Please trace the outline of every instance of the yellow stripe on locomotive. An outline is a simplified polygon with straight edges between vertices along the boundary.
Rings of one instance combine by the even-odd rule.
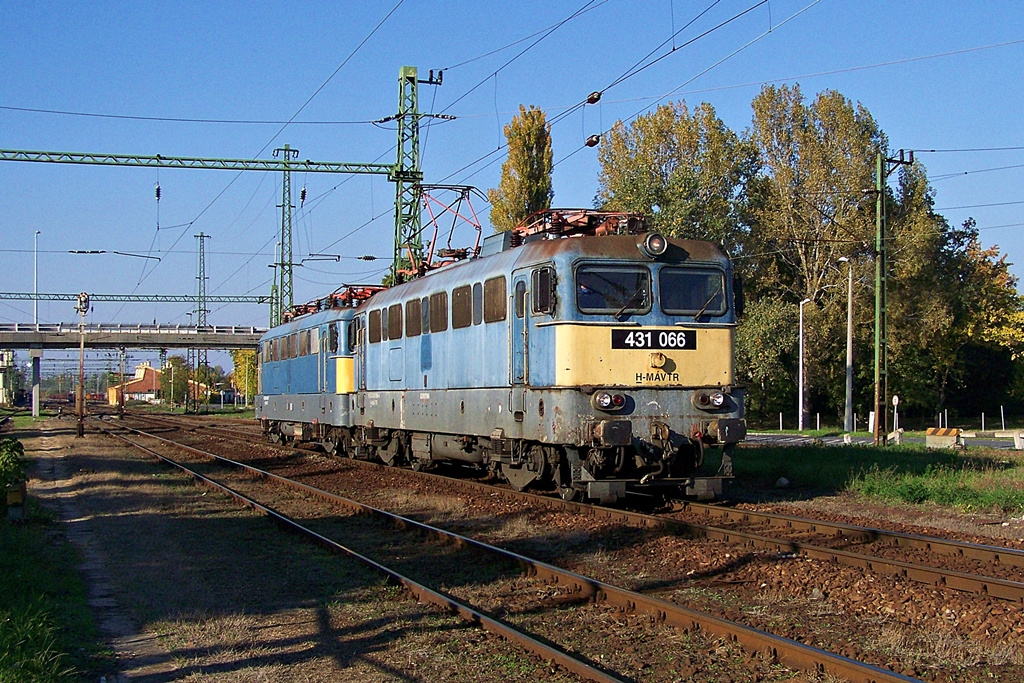
[[[729,385],[734,383],[733,351],[733,327],[669,328],[615,328],[604,326],[566,324],[556,326],[555,342],[556,386],[706,386]]]

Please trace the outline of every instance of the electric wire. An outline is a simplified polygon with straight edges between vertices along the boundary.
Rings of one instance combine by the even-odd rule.
[[[86,117],[106,119],[178,123],[217,124],[246,125],[280,125],[284,124],[299,125],[362,125],[373,124],[371,120],[359,121],[297,121],[238,119],[184,118],[176,117],[130,115],[72,111],[10,106],[0,105],[0,110],[80,117]]]
[[[297,110],[253,157],[255,159],[267,149],[330,82],[341,70],[399,8],[406,0],[399,0],[394,6],[360,42],[331,74],[306,100]],[[190,227],[216,203],[245,171],[239,171],[227,184],[188,225]],[[159,264],[155,264],[149,273],[140,278],[132,292],[133,294],[155,270]],[[188,230],[183,230],[172,245],[172,249],[180,241]],[[113,317],[117,317],[125,307],[123,303],[115,313]]]

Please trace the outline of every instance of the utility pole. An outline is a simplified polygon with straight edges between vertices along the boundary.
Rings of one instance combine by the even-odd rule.
[[[419,125],[421,116],[418,105],[418,87],[419,83],[438,86],[442,84],[443,73],[430,70],[428,80],[419,80],[417,67],[404,66],[400,69],[399,84],[399,105],[396,117],[398,124],[398,138],[397,161],[389,178],[396,184],[394,253],[391,278],[394,285],[409,279],[410,273],[401,273],[407,263],[412,277],[416,277],[422,264],[421,216],[420,211],[422,174],[420,165],[419,146]]]
[[[198,412],[200,368],[206,368],[208,364],[208,352],[206,348],[189,348],[188,353],[188,372],[186,380],[186,412]],[[204,328],[207,324],[206,286],[205,241],[211,237],[201,232],[194,236],[198,241],[197,307],[196,314],[196,323],[197,329]],[[193,378],[192,388],[188,384],[189,375]]]
[[[282,209],[279,272],[280,280],[278,310],[278,315],[293,308],[294,304],[293,293],[292,225],[292,211],[294,207],[291,202],[290,162],[298,156],[299,151],[285,144],[283,148],[275,149],[272,155],[276,158],[280,155],[284,167],[282,183],[282,203],[279,207]]]
[[[876,272],[875,295],[875,347],[874,378],[875,382],[874,411],[875,417],[873,435],[875,446],[884,446],[887,442],[886,432],[888,423],[888,374],[887,370],[888,356],[887,333],[887,247],[885,201],[885,183],[888,176],[900,165],[913,165],[913,150],[909,154],[909,159],[905,158],[904,150],[900,149],[898,158],[886,159],[880,150],[876,157],[876,239],[875,258]]]
[[[87,293],[83,292],[78,295],[76,306],[76,311],[80,316],[79,330],[80,336],[79,379],[76,394],[76,408],[77,420],[76,435],[80,438],[84,436],[85,401],[84,372],[84,319],[90,308],[90,299]]]

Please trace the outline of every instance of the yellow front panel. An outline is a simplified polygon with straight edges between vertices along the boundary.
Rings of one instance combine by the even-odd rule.
[[[355,389],[354,357],[336,357],[336,394],[353,393]]]
[[[558,325],[555,334],[556,386],[588,385],[637,386],[677,386],[726,385],[734,382],[733,328],[694,328],[697,336],[696,350],[667,349],[613,349],[611,343],[611,327],[576,325]],[[678,332],[681,328],[642,328],[656,334],[661,331]]]

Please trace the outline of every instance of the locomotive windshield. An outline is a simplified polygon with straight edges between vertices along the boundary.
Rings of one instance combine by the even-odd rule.
[[[717,316],[725,313],[726,308],[724,272],[718,269],[674,268],[666,267],[660,270],[659,287],[661,306],[665,313],[674,314],[693,315],[695,319],[705,315]]]
[[[642,313],[649,310],[651,298],[650,293],[651,273],[646,267],[582,265],[576,270],[576,303],[580,311],[586,313],[609,313],[617,315],[625,313]]]

